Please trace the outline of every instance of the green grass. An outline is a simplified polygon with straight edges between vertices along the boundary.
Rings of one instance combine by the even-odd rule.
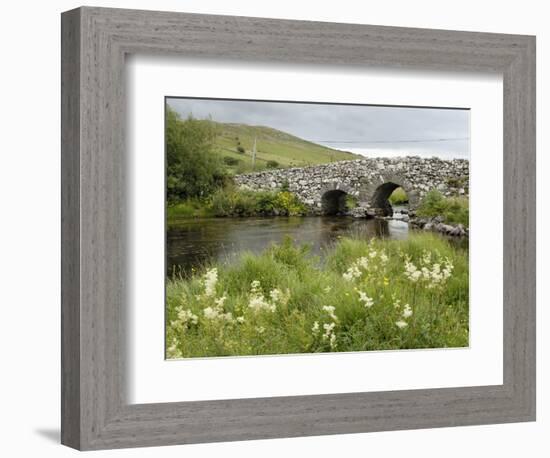
[[[229,185],[216,191],[211,196],[202,199],[194,198],[176,204],[172,204],[167,207],[167,220],[169,226],[177,223],[180,218],[219,217],[233,216],[238,217],[279,215],[280,216],[295,216],[307,214],[307,207],[300,202],[294,194],[285,190],[271,192],[265,191],[258,192],[237,188]]]
[[[393,191],[388,200],[389,200],[390,204],[395,205],[399,205],[408,203],[408,197],[405,191],[400,186]]]
[[[375,240],[371,241],[343,239],[330,249],[323,263],[308,254],[307,247],[295,245],[289,240],[280,245],[274,245],[260,254],[243,253],[239,260],[228,265],[205,266],[190,278],[172,278],[167,280],[167,358],[243,355],[256,355],[424,348],[461,347],[468,345],[468,251],[458,250],[437,235],[418,232],[405,241],[389,240]],[[437,274],[437,263],[443,270],[447,262],[454,267],[446,280],[435,282],[429,273],[415,281],[408,278],[405,270],[407,259],[418,268]],[[373,301],[369,308],[366,303],[367,297]]]
[[[215,216],[209,205],[208,200],[195,198],[190,198],[184,201],[175,204],[171,204],[167,206],[166,214],[168,223],[169,224],[175,220],[181,218],[202,218]]]
[[[434,217],[439,216],[443,217],[444,222],[454,224],[461,224],[469,228],[469,199],[466,197],[446,197],[441,193],[435,189],[428,192],[421,201],[416,213],[420,217]]]
[[[252,171],[252,154],[254,137],[257,141],[255,171],[262,170],[268,168],[278,168],[299,167],[343,160],[353,160],[361,157],[351,153],[337,150],[313,143],[269,127],[226,123],[216,123],[218,134],[215,144],[214,151],[221,156],[235,159],[237,163],[228,165],[229,170],[235,174],[245,173]],[[239,152],[240,148],[244,153]]]

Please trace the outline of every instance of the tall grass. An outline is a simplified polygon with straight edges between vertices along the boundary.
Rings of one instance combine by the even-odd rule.
[[[270,192],[266,191],[254,191],[228,186],[219,189],[206,199],[189,199],[174,205],[170,205],[167,210],[168,224],[178,218],[201,217],[214,217],[234,216],[238,217],[251,216],[269,216],[273,215],[290,216],[303,215],[307,213],[307,208],[294,194],[286,190]]]
[[[448,223],[459,223],[467,227],[469,226],[469,199],[466,197],[446,197],[440,192],[434,189],[427,193],[422,200],[416,212],[418,216],[425,217],[434,217],[439,216],[443,217],[444,221]]]
[[[238,355],[258,355],[321,352],[454,347],[468,346],[468,253],[454,248],[449,243],[433,234],[413,234],[407,241],[377,240],[370,241],[343,239],[329,249],[324,262],[308,254],[308,246],[297,246],[288,240],[281,244],[272,246],[259,255],[244,253],[238,261],[228,265],[212,265],[190,278],[167,279],[166,330],[168,358]]]

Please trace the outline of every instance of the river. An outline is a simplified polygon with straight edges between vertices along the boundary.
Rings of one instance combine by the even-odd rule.
[[[360,219],[338,216],[324,216],[320,217],[270,217],[179,219],[170,222],[167,233],[167,274],[179,273],[185,276],[190,274],[191,268],[200,266],[211,261],[222,262],[233,259],[242,251],[261,252],[273,242],[281,242],[287,235],[299,243],[306,243],[310,245],[312,254],[322,256],[323,249],[329,246],[339,238],[345,236],[367,239],[383,237],[393,239],[407,239],[410,227],[406,222],[395,220],[369,219]]]

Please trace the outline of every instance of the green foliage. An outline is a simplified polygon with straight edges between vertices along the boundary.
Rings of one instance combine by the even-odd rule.
[[[166,146],[167,176],[166,180],[167,192],[167,197],[170,202],[180,201],[188,198],[205,197],[224,184],[227,176],[219,156],[212,151],[217,138],[217,127],[209,120],[198,120],[191,117],[185,120],[181,120],[178,113],[167,107],[166,118]]]
[[[352,209],[357,207],[358,203],[358,201],[356,197],[349,194],[346,194],[345,199],[346,199],[345,203],[346,207],[347,210]]]
[[[167,283],[167,318],[166,337],[168,358],[238,355],[288,354],[292,353],[427,348],[464,347],[469,343],[468,252],[457,249],[433,233],[413,234],[408,240],[377,240],[371,241],[343,239],[331,248],[324,264],[310,255],[307,247],[296,245],[289,238],[279,245],[273,245],[260,254],[245,253],[234,263],[207,266],[188,279],[169,279]],[[413,268],[429,272],[413,282],[408,276]],[[448,269],[449,274],[440,280],[442,269]],[[358,273],[347,279],[349,271],[355,268]]]
[[[208,205],[211,212],[214,216],[266,216],[270,215],[291,216],[306,214],[307,209],[297,198],[294,194],[288,191],[269,192],[265,191],[259,192],[248,190],[235,188],[228,186],[215,192],[211,197]]]
[[[280,215],[291,216],[301,215],[306,213],[307,209],[298,199],[292,192],[288,191],[280,191],[275,194],[274,203],[275,208],[278,210]]]
[[[406,193],[403,188],[399,187],[392,192],[392,193],[388,199],[391,205],[399,205],[408,203],[408,197]]]
[[[450,177],[446,179],[446,183],[448,187],[455,190],[455,191],[460,188],[464,189],[467,193],[468,191],[469,177],[467,176],[462,176],[460,177]]]
[[[434,189],[428,192],[421,201],[416,213],[422,217],[429,217],[442,216],[445,222],[450,223],[462,224],[467,227],[469,226],[469,200],[465,197],[446,197],[440,192]]]
[[[241,161],[238,159],[234,158],[230,156],[225,156],[223,157],[223,161],[226,165],[233,166],[238,165]]]
[[[214,216],[208,202],[204,199],[196,198],[189,198],[185,200],[170,204],[167,206],[166,210],[168,225],[175,223],[179,218],[197,218]]]
[[[238,145],[237,148],[237,152],[241,154],[244,154],[245,152],[244,146],[243,148],[241,145]]]
[[[277,161],[273,160],[268,160],[266,163],[266,167],[269,168],[277,168],[279,167],[279,163]]]

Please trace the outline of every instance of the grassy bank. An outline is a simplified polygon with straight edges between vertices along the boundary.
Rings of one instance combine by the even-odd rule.
[[[258,255],[244,253],[235,264],[208,266],[190,279],[170,279],[167,283],[167,358],[237,355],[284,354],[292,353],[448,347],[468,346],[468,252],[456,250],[444,240],[432,234],[414,234],[407,241],[385,240],[364,241],[343,239],[330,250],[322,267],[316,258],[308,256],[306,247],[293,245],[291,241],[270,248]]]
[[[431,217],[442,216],[444,223],[457,224],[461,224],[469,228],[469,199],[466,197],[446,197],[441,193],[435,189],[428,192],[421,201],[416,213],[419,217]]]
[[[189,199],[167,207],[168,225],[180,218],[221,217],[231,216],[236,217],[261,216],[270,216],[274,215],[285,216],[292,216],[303,215],[307,213],[307,207],[301,203],[293,193],[283,190],[270,192],[264,191],[259,192],[241,189],[231,186],[227,186],[224,188],[220,188],[207,198],[201,198]]]

